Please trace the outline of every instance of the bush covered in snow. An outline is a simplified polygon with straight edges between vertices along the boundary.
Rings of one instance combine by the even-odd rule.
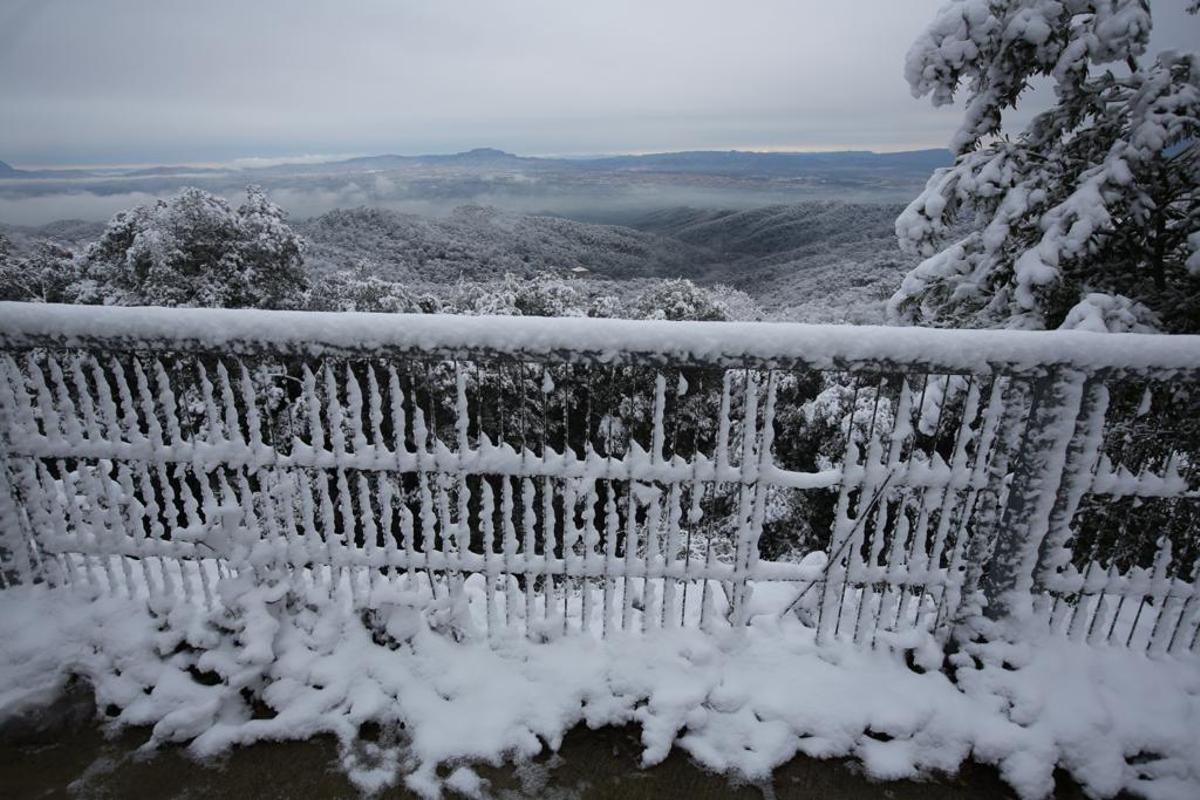
[[[286,308],[298,305],[307,282],[301,238],[288,226],[284,213],[258,187],[248,187],[244,204],[233,210],[225,200],[192,187],[167,200],[121,212],[113,218],[98,241],[89,246],[75,262],[75,278],[68,293],[78,302],[133,305]]]

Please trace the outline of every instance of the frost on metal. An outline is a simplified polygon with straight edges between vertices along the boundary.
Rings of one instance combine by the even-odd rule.
[[[416,587],[454,608],[471,576],[482,576],[487,630],[544,639],[574,630],[598,636],[681,627],[744,626],[763,609],[754,588],[790,585],[788,609],[826,641],[840,637],[868,646],[907,630],[932,630],[942,637],[967,617],[1028,619],[1066,635],[1176,652],[1195,647],[1200,608],[1191,566],[1197,560],[1195,436],[1165,437],[1165,426],[1185,421],[1200,357],[1197,337],[826,328],[819,326],[558,320],[45,307],[4,304],[0,332],[2,575],[6,583],[46,582],[78,589],[220,606],[220,583],[231,576],[292,581],[306,589],[345,590],[364,608],[380,586]],[[1128,525],[1135,502],[1163,517],[1160,531],[1148,541]]]

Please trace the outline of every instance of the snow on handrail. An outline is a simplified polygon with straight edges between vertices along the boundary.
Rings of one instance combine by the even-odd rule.
[[[1091,373],[1125,372],[1165,377],[1200,374],[1200,336],[934,329],[910,327],[848,326],[753,322],[684,322],[573,318],[553,318],[171,308],[75,306],[2,302],[0,306],[0,348],[79,347],[113,350],[260,352],[313,355],[364,354],[410,354],[454,357],[721,366],[798,367],[821,369],[919,368],[942,373],[1002,372],[1028,373],[1054,367],[1076,369]]]

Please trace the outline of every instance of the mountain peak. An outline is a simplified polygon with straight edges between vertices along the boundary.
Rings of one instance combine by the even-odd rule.
[[[486,147],[476,148],[467,151],[456,153],[454,157],[475,159],[484,158],[516,158],[514,154],[496,148]]]
[[[17,170],[16,170],[8,164],[0,160],[0,176],[5,176],[12,175],[16,174]]]

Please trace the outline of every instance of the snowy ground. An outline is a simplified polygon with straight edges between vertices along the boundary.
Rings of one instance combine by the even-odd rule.
[[[0,593],[0,718],[34,711],[61,693],[72,674],[93,685],[98,706],[117,725],[153,725],[152,743],[189,741],[191,753],[203,758],[240,743],[332,733],[341,741],[342,765],[364,791],[401,781],[428,797],[447,791],[485,797],[488,789],[469,764],[524,758],[557,745],[574,725],[640,725],[646,765],[659,762],[676,746],[707,767],[759,779],[796,754],[856,757],[872,777],[887,779],[955,769],[967,758],[993,764],[1023,798],[1049,794],[1055,765],[1067,770],[1091,795],[1109,796],[1124,788],[1155,799],[1200,797],[1200,661],[1192,656],[1150,659],[1142,653],[1046,639],[1004,654],[1010,668],[990,665],[960,673],[957,685],[939,670],[941,655],[929,641],[907,641],[904,648],[866,650],[850,645],[814,646],[812,631],[793,619],[761,614],[742,632],[661,631],[651,638],[617,635],[603,641],[579,635],[535,643],[512,637],[489,643],[480,632],[483,604],[478,585],[468,582],[467,601],[453,606],[389,587],[380,589],[366,618],[340,601],[226,580],[220,588],[226,611],[211,615],[186,606],[151,610],[144,601],[111,598],[96,600],[44,589],[18,588]],[[357,736],[365,722],[379,722],[390,734],[370,743]]]

